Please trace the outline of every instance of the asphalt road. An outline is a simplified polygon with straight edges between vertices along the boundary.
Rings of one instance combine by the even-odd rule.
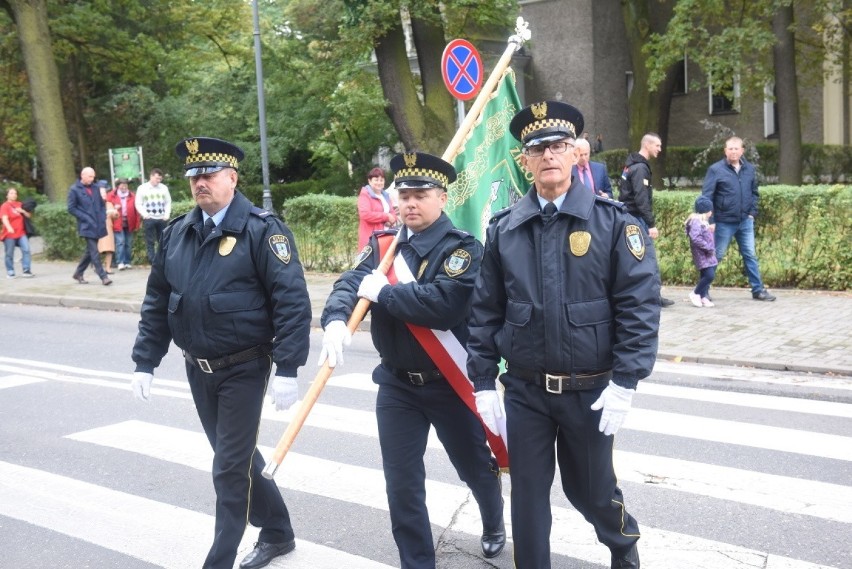
[[[7,332],[0,351],[0,545],[2,567],[137,568],[199,566],[212,537],[213,494],[206,443],[185,385],[183,358],[174,346],[156,373],[151,403],[134,402],[128,387],[137,316],[127,313],[0,304],[0,320]],[[728,568],[808,569],[852,566],[849,550],[852,515],[852,390],[820,376],[667,362],[641,386],[625,428],[617,435],[616,466],[629,510],[639,519],[643,534],[639,549],[646,566],[659,569]],[[395,567],[399,562],[390,533],[373,412],[375,395],[368,375],[378,360],[367,333],[358,334],[276,477],[293,518],[298,541],[296,552],[274,563],[270,567]],[[430,511],[440,568],[512,568],[511,543],[501,557],[489,562],[479,557],[476,508],[440,447],[430,445],[426,457]],[[587,569],[608,566],[608,551],[595,541],[594,532],[568,504],[557,483],[554,488],[553,568]],[[260,441],[261,448],[275,446],[289,416],[266,408]],[[315,329],[308,364],[299,371],[303,393],[314,374],[322,335]],[[247,552],[257,533],[250,528],[242,547]],[[507,512],[512,476],[503,478]]]

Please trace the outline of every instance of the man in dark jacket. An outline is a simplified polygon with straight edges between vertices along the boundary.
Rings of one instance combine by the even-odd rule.
[[[703,185],[702,196],[711,200],[713,204],[713,218],[715,225],[715,243],[717,260],[720,265],[732,238],[736,239],[750,285],[753,299],[763,301],[773,301],[777,298],[767,291],[762,281],[755,249],[754,228],[754,220],[758,212],[759,194],[755,168],[742,157],[744,151],[742,138],[732,137],[725,142],[725,158],[711,165],[706,173]]]
[[[325,330],[320,365],[328,358],[330,367],[337,365],[350,338],[345,324],[360,297],[371,299],[371,334],[382,363],[373,371],[373,381],[380,386],[375,404],[392,531],[399,552],[401,569],[435,569],[435,553],[426,501],[424,453],[432,425],[462,480],[470,487],[480,510],[483,526],[481,549],[486,559],[498,556],[506,542],[499,472],[488,448],[483,425],[457,394],[438,362],[440,351],[433,346],[428,351],[420,341],[433,330],[451,332],[443,339],[454,343],[462,352],[468,336],[467,320],[472,292],[482,257],[482,247],[474,237],[455,228],[442,209],[447,200],[446,186],[457,177],[453,166],[437,157],[422,153],[407,153],[391,159],[404,227],[373,235],[359,257],[358,265],[340,277],[327,301],[321,321]],[[398,282],[394,285],[377,269],[384,247],[397,231],[401,231],[393,268]]]
[[[67,200],[67,211],[76,218],[78,235],[85,240],[86,248],[72,278],[82,285],[88,283],[84,278],[84,272],[91,263],[104,285],[108,285],[112,283],[101,262],[97,244],[99,239],[107,235],[106,222],[106,206],[98,188],[93,185],[95,170],[90,167],[86,167],[81,170],[79,179],[69,189]]]
[[[502,358],[508,366],[500,381],[505,388],[505,412],[512,483],[511,505],[515,568],[520,569],[550,568],[550,491],[557,461],[564,492],[576,509],[594,526],[598,539],[610,549],[612,569],[639,569],[637,521],[627,512],[614,472],[612,458],[614,436],[629,411],[638,382],[652,372],[656,356],[660,310],[658,270],[652,242],[621,203],[591,194],[572,174],[575,134],[583,128],[583,117],[574,106],[548,100],[520,111],[510,123],[510,132],[524,144],[523,167],[534,175],[534,184],[518,203],[498,214],[487,229],[482,267],[474,293],[468,345],[468,373],[475,386],[477,408],[487,425],[503,414],[495,380]]]
[[[662,147],[660,136],[654,133],[646,133],[642,138],[640,150],[628,155],[622,174],[620,182],[619,200],[625,205],[626,210],[638,220],[641,226],[650,237],[655,240],[659,237],[659,232],[656,227],[653,209],[653,193],[651,169],[648,160],[657,157],[661,151]],[[671,306],[675,302],[661,296],[659,300],[661,306]]]
[[[297,368],[305,363],[309,348],[311,306],[292,233],[278,217],[254,205],[236,189],[241,148],[216,138],[195,137],[179,142],[176,151],[184,166],[197,207],[167,225],[152,264],[132,358],[136,365],[132,387],[136,399],[149,400],[154,368],[160,364],[172,340],[183,352],[190,389],[202,426],[214,451],[212,474],[216,497],[215,538],[203,565],[204,569],[232,569],[247,522],[261,528],[256,546],[239,565],[243,569],[257,569],[295,548],[294,533],[287,508],[275,483],[261,476],[265,463],[256,447],[262,406],[274,361],[277,367],[270,392],[277,410],[289,408],[298,398]]]

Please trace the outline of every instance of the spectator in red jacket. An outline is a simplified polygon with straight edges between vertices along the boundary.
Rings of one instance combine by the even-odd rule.
[[[106,200],[114,205],[115,210],[121,214],[116,216],[112,220],[115,239],[116,259],[119,271],[132,268],[132,254],[134,233],[141,227],[141,217],[135,207],[135,194],[129,190],[128,180],[119,178],[115,189],[109,192]]]
[[[358,200],[359,228],[359,250],[365,246],[373,232],[395,225],[397,220],[394,204],[388,192],[384,190],[385,177],[382,168],[374,167],[367,175],[367,184],[361,188]]]
[[[23,209],[21,202],[17,201],[17,188],[11,187],[7,189],[6,200],[0,207],[0,241],[3,241],[5,248],[5,266],[8,278],[12,279],[16,277],[14,269],[14,251],[16,246],[22,250],[22,276],[27,277],[32,277],[31,268],[31,254],[25,228],[24,218],[30,218],[30,213]]]

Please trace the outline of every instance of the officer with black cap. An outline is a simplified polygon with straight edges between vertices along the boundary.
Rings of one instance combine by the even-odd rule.
[[[521,569],[550,567],[550,490],[557,461],[564,491],[571,503],[594,526],[598,539],[612,550],[612,568],[639,568],[637,522],[626,510],[612,465],[613,436],[629,410],[638,381],[651,373],[656,357],[659,316],[659,279],[653,245],[619,203],[592,194],[571,174],[575,159],[573,143],[583,128],[583,115],[571,105],[547,100],[530,106],[517,113],[509,125],[513,135],[523,143],[522,166],[533,175],[534,183],[522,200],[495,216],[487,230],[482,268],[475,287],[468,345],[468,373],[475,386],[477,409],[489,427],[505,412],[512,480],[511,504],[515,567]],[[495,388],[500,359],[506,360],[507,370],[499,379],[505,388],[505,410]]]
[[[457,178],[453,166],[433,155],[416,152],[397,155],[391,161],[403,227],[374,233],[358,258],[357,266],[340,277],[328,299],[321,320],[325,331],[319,365],[327,359],[331,367],[343,363],[342,352],[351,339],[345,324],[360,297],[372,300],[371,335],[382,362],[373,372],[373,381],[378,384],[376,413],[392,529],[403,569],[435,569],[435,552],[426,502],[424,457],[430,425],[434,427],[461,479],[470,487],[479,507],[483,525],[481,548],[485,558],[497,557],[506,543],[499,471],[486,443],[485,430],[473,411],[463,402],[435,363],[436,351],[425,349],[417,332],[409,326],[449,331],[463,347],[467,338],[467,319],[472,291],[482,256],[482,247],[474,237],[455,228],[443,210],[447,200],[446,187]],[[397,231],[401,231],[394,265],[395,285],[376,268]]]
[[[154,368],[160,364],[172,340],[183,352],[189,384],[201,423],[214,452],[212,475],[217,498],[214,542],[202,567],[213,569],[232,569],[247,522],[261,528],[258,543],[239,566],[244,569],[257,569],[295,548],[294,533],[286,506],[275,483],[260,476],[265,464],[256,448],[262,405],[274,362],[277,367],[270,392],[277,410],[288,408],[298,399],[297,368],[305,363],[309,348],[311,305],[292,233],[278,217],[255,206],[236,189],[242,149],[217,138],[191,137],[176,145],[197,207],[172,221],[165,229],[151,269],[132,358],[136,365],[132,388],[137,399],[149,401]]]

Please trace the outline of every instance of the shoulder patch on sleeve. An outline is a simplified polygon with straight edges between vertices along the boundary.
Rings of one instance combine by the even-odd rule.
[[[287,236],[280,234],[269,236],[268,242],[271,250],[279,260],[285,264],[289,264],[292,256],[292,250],[291,245]]]
[[[641,261],[644,257],[645,251],[645,245],[644,236],[642,230],[638,225],[632,224],[628,224],[625,228],[625,237],[627,248],[636,259]]]
[[[363,248],[357,257],[354,264],[356,267],[362,263],[366,260],[371,256],[373,250],[372,246],[368,244]]]
[[[456,277],[464,273],[470,267],[472,259],[471,254],[467,251],[463,249],[457,249],[444,261],[443,268],[449,277]]]

